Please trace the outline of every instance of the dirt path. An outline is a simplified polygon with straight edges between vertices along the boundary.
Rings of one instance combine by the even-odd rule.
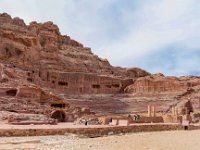
[[[0,150],[12,150],[16,149],[21,150],[61,150],[101,150],[155,150],[198,150],[200,149],[200,144],[199,140],[200,136],[200,130],[193,131],[175,131],[143,133],[134,133],[123,135],[117,135],[105,137],[95,138],[80,138],[73,135],[58,136],[54,136],[28,137],[0,137]]]

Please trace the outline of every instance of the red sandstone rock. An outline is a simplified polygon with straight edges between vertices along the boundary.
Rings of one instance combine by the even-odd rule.
[[[76,106],[89,108],[93,111],[100,113],[119,113],[139,111],[146,112],[147,105],[152,104],[156,105],[159,111],[168,110],[173,105],[183,106],[188,97],[193,98],[192,102],[195,103],[194,110],[197,109],[198,104],[197,102],[198,92],[200,88],[200,77],[166,77],[161,74],[152,75],[146,71],[138,68],[124,68],[111,66],[106,59],[102,59],[92,53],[90,48],[85,47],[77,41],[73,40],[67,35],[61,35],[58,26],[50,22],[42,23],[32,22],[27,26],[21,18],[11,18],[8,14],[4,13],[0,15],[0,96],[1,100],[0,110],[5,110],[19,112],[46,114],[47,115],[60,109],[64,109],[66,115],[60,111],[53,115],[69,116],[69,120],[73,120],[82,115],[80,111],[75,111]],[[63,106],[64,101],[66,108],[55,108],[51,106]],[[86,96],[81,94],[88,94]]]
[[[137,79],[132,85],[128,86],[125,90],[125,92],[132,93],[141,93],[145,94],[151,93],[149,94],[155,93],[162,94],[160,93],[167,92],[178,92],[187,91],[187,90],[189,87],[187,83],[187,82],[179,80],[178,78],[174,77],[169,77],[159,76],[155,75],[157,76],[152,76],[144,77]]]
[[[41,23],[33,22],[28,25],[26,25],[22,19],[18,18],[12,19],[8,14],[0,14],[0,35],[1,39],[0,44],[0,61],[4,66],[4,72],[2,72],[2,77],[3,81],[18,79],[27,84],[35,84],[39,86],[60,91],[60,93],[73,94],[87,94],[94,93],[98,94],[101,93],[110,94],[122,92],[124,88],[132,83],[132,79],[149,75],[149,73],[139,68],[134,68],[128,69],[111,66],[107,60],[104,60],[93,54],[90,49],[85,47],[81,44],[73,40],[68,36],[63,36],[61,35],[58,27],[52,22]],[[15,80],[17,85],[17,81]]]

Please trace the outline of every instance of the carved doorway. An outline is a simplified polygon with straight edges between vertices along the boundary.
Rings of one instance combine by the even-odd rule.
[[[57,111],[53,111],[51,114],[51,118],[56,119],[57,119],[58,122],[65,122],[66,115],[64,111],[60,110],[56,110]]]

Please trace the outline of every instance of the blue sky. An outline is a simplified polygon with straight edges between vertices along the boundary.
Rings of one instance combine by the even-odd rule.
[[[200,0],[103,0],[99,1],[93,0],[0,0],[0,12],[6,12],[12,15],[12,17],[18,16],[24,19],[27,24],[32,21],[35,20],[39,22],[52,21],[59,26],[61,33],[69,35],[74,39],[82,43],[87,47],[91,47],[94,54],[96,54],[103,58],[107,58],[112,65],[126,67],[140,67],[147,70],[152,73],[156,73],[160,72],[166,75],[200,75],[200,69],[199,65],[200,55]]]

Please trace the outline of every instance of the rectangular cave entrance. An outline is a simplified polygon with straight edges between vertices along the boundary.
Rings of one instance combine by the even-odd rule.
[[[92,88],[99,89],[100,87],[100,85],[98,84],[94,84],[93,83]]]
[[[52,102],[51,107],[58,108],[65,108],[66,106],[66,104],[64,103],[53,103]]]
[[[111,85],[105,85],[106,88],[111,88]]]
[[[31,78],[27,78],[27,81],[32,82],[33,82],[33,79]]]
[[[184,126],[184,130],[188,130],[188,126]]]
[[[119,84],[112,84],[112,87],[117,88],[121,87],[120,86]]]
[[[68,86],[68,82],[60,81],[59,80],[58,85],[63,86]]]
[[[17,92],[17,89],[12,89],[7,91],[6,90],[6,95],[11,96],[16,96]]]

